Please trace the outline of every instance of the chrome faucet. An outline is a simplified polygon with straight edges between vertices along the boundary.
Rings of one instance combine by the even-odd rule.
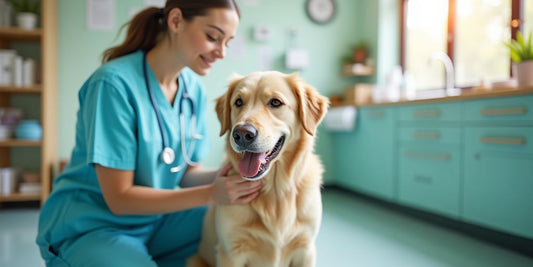
[[[442,52],[433,53],[428,62],[428,64],[432,64],[434,61],[438,60],[442,62],[445,68],[445,92],[447,96],[452,96],[459,95],[461,91],[457,88],[455,88],[454,66],[450,58],[446,53]]]

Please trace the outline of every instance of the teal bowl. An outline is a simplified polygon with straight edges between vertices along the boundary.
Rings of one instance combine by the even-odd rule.
[[[40,140],[42,137],[42,128],[37,120],[22,120],[17,126],[15,130],[15,137],[19,139],[36,140]]]

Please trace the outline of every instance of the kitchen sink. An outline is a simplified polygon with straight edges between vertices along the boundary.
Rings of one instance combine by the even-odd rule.
[[[442,89],[436,90],[424,90],[418,91],[417,90],[415,99],[427,99],[440,98],[452,96],[457,96],[461,94],[461,89],[459,88],[451,88],[446,90]]]

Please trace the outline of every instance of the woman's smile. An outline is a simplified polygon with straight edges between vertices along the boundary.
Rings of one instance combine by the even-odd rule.
[[[210,60],[205,57],[200,55],[200,57],[205,64],[208,68],[211,68],[214,63],[217,60]]]

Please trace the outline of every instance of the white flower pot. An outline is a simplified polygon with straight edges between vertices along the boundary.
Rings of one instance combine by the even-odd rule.
[[[533,60],[530,60],[519,63],[515,63],[515,70],[517,81],[519,87],[533,87]]]
[[[27,30],[35,29],[37,24],[37,15],[33,13],[24,12],[22,13],[17,14],[17,24],[19,28],[24,29],[29,29]]]

